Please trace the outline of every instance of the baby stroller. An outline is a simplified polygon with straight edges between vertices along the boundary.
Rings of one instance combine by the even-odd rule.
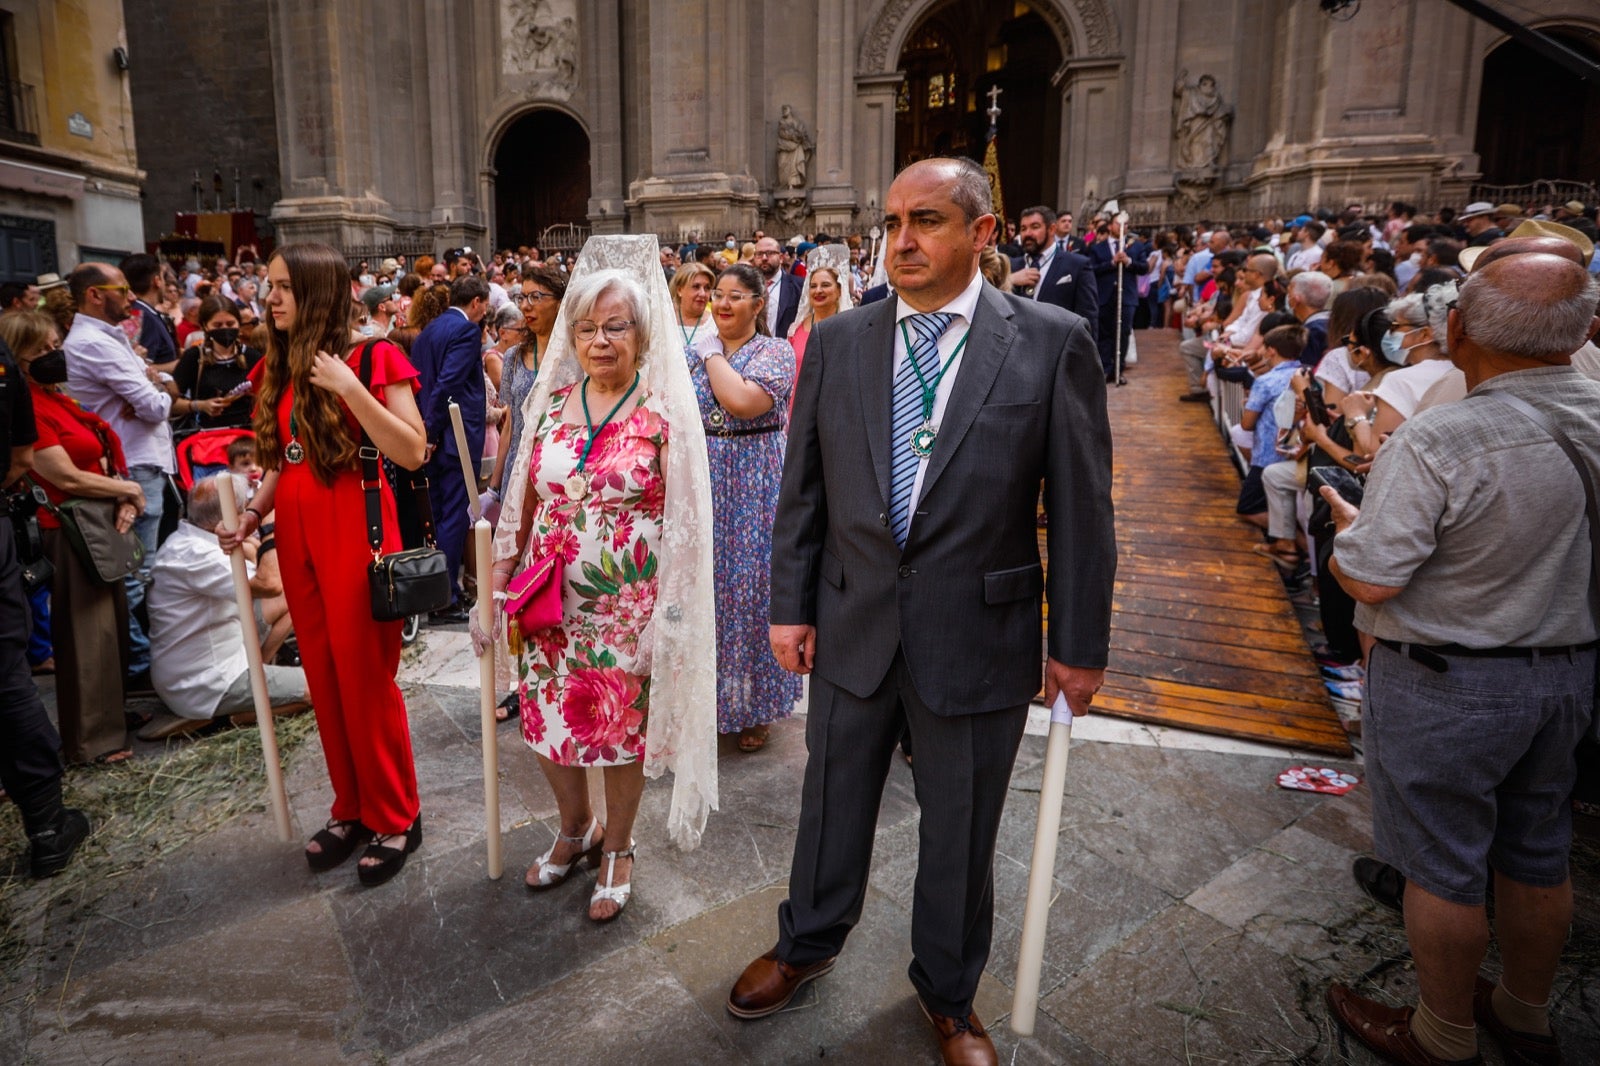
[[[186,499],[196,480],[214,475],[228,469],[228,449],[236,440],[254,437],[253,431],[246,428],[221,428],[206,430],[196,430],[176,442],[175,447],[177,486]]]

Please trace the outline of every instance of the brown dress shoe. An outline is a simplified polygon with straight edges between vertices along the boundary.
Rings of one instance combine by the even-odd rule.
[[[918,1004],[931,1024],[938,1039],[943,1063],[947,1066],[998,1066],[997,1053],[992,1041],[975,1013],[970,1013],[964,1019],[947,1016],[933,1011],[918,996]]]
[[[1483,1063],[1481,1056],[1463,1060],[1443,1060],[1424,1049],[1409,1030],[1414,1008],[1394,1008],[1359,996],[1343,985],[1331,984],[1326,994],[1326,1002],[1332,1017],[1342,1029],[1386,1062],[1407,1066],[1472,1066]]]
[[[830,958],[804,967],[793,967],[778,957],[774,948],[748,965],[731,991],[726,1005],[729,1012],[740,1019],[755,1019],[768,1016],[784,1009],[804,984],[827,974],[833,969],[837,958]]]
[[[1511,1029],[1502,1022],[1494,1012],[1491,999],[1495,985],[1481,977],[1476,978],[1473,1001],[1474,1015],[1477,1022],[1484,1026],[1501,1047],[1505,1061],[1510,1066],[1560,1066],[1562,1058],[1558,1042],[1554,1036],[1521,1032]]]

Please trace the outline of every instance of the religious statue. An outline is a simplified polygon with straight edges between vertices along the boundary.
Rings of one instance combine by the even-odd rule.
[[[1180,71],[1174,87],[1174,136],[1177,143],[1177,161],[1179,169],[1193,171],[1215,168],[1219,164],[1234,116],[1234,109],[1223,100],[1213,76],[1204,73],[1195,84],[1187,84],[1187,69]]]
[[[534,75],[534,90],[553,96],[569,95],[575,86],[578,43],[578,32],[572,0],[505,0],[505,73]]]
[[[795,114],[791,105],[783,104],[777,130],[777,187],[783,189],[795,189],[804,188],[807,182],[807,164],[814,150],[814,143],[807,127]]]

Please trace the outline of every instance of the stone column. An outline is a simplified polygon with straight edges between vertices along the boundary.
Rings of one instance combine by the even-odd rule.
[[[1180,25],[1178,0],[1142,0],[1137,6],[1128,41],[1130,101],[1127,137],[1128,150],[1127,173],[1121,191],[1127,199],[1165,199],[1172,187],[1172,86],[1178,69],[1177,48]]]
[[[592,119],[590,131],[591,165],[591,192],[587,212],[595,233],[623,233],[626,221],[623,179],[622,77],[619,46],[622,36],[617,3],[612,2],[579,6],[580,34],[586,43],[587,62],[584,77],[592,104]]]
[[[816,156],[812,163],[812,208],[818,230],[837,233],[849,230],[858,201],[854,178],[850,115],[852,94],[851,73],[852,56],[840,43],[849,40],[856,21],[856,0],[819,0],[817,32],[817,89],[815,115]]]
[[[881,219],[888,189],[894,175],[895,98],[904,74],[892,73],[862,75],[855,77],[855,156],[857,176],[858,203],[864,215],[863,224],[869,227]]]
[[[1057,204],[1077,211],[1080,217],[1096,209],[1112,194],[1113,183],[1121,180],[1127,134],[1120,126],[1121,110],[1118,97],[1122,61],[1120,57],[1091,57],[1067,61],[1058,77],[1063,96],[1060,174]]]

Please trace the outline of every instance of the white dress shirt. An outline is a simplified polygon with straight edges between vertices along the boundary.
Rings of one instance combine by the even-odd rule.
[[[1255,336],[1258,326],[1267,313],[1260,308],[1261,289],[1257,288],[1238,298],[1245,301],[1243,309],[1238,316],[1223,332],[1230,346],[1235,347],[1243,347]]]
[[[782,270],[774,274],[771,278],[766,280],[764,312],[766,316],[768,330],[771,335],[777,336],[777,328],[781,290]]]
[[[964,291],[954,299],[936,310],[956,316],[939,340],[937,347],[940,363],[945,369],[937,387],[931,420],[937,433],[958,376],[967,347],[960,343],[970,330],[984,281],[982,273],[977,271]],[[897,295],[896,326],[894,333],[895,356],[893,381],[898,381],[900,371],[907,356],[905,341],[899,323],[919,312]],[[921,498],[923,483],[930,457],[922,457],[918,464],[910,505],[913,513]],[[891,443],[894,449],[909,445],[901,440]],[[959,344],[961,351],[955,352]]]
[[[174,470],[173,448],[169,420],[173,397],[148,380],[145,361],[135,352],[126,334],[119,328],[79,312],[64,343],[69,372],[68,389],[75,400],[108,422],[120,439],[128,466],[151,466],[171,474]]]
[[[243,631],[238,615],[229,559],[220,549],[216,536],[184,520],[157,552],[151,569],[152,582],[147,598],[151,660],[151,681],[158,695],[173,713],[183,718],[204,719],[212,717],[229,687],[248,667]]]
[[[1309,247],[1302,247],[1287,258],[1287,269],[1291,271],[1308,270],[1316,269],[1323,256],[1323,248],[1319,245],[1314,243]]]

